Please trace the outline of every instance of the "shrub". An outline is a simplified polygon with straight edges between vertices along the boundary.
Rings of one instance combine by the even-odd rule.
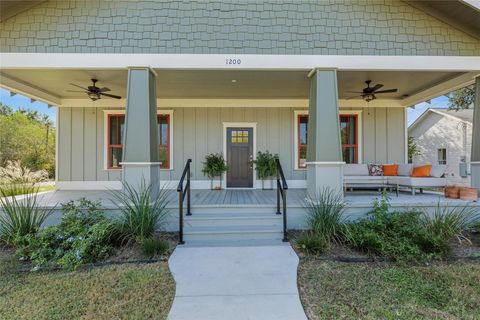
[[[0,188],[0,240],[11,245],[15,245],[15,239],[26,236],[35,236],[38,232],[45,221],[51,214],[54,209],[44,209],[40,208],[37,199],[37,189],[33,188],[28,189],[26,195],[20,200],[11,193],[15,191],[11,189],[18,187],[14,185],[9,188]]]
[[[262,180],[272,177],[276,175],[276,160],[279,160],[278,154],[271,154],[268,150],[264,152],[259,151],[255,160],[252,160],[251,163],[255,165],[256,170],[258,178]]]
[[[312,232],[303,232],[296,238],[295,242],[298,248],[302,251],[308,254],[321,254],[327,251],[329,246],[328,242],[322,237],[318,236]]]
[[[344,217],[345,205],[341,194],[329,188],[325,188],[318,192],[315,197],[309,197],[307,200],[306,211],[307,209],[307,222],[309,227],[315,236],[323,238],[327,243],[333,241],[338,242],[345,231],[345,221]]]
[[[49,175],[47,170],[32,171],[28,168],[23,166],[22,165],[20,160],[16,161],[7,161],[6,166],[4,167],[0,167],[0,183],[7,184],[34,184],[43,181],[47,180]]]
[[[150,257],[152,257],[155,255],[160,255],[165,254],[168,252],[170,247],[168,242],[162,239],[151,237],[153,238],[144,239],[142,243],[143,250],[146,255]]]
[[[476,212],[476,208],[466,206],[460,207],[441,207],[439,202],[431,215],[425,211],[422,217],[422,221],[425,227],[430,234],[434,235],[446,240],[449,240],[455,237],[460,240],[469,238],[463,233],[471,223],[475,216]]]
[[[78,202],[70,201],[62,206],[62,216],[60,224],[46,228],[37,236],[31,235],[17,238],[16,242],[18,247],[17,251],[17,255],[24,259],[30,260],[34,265],[33,271],[43,267],[59,267],[67,269],[74,269],[82,264],[95,262],[108,256],[112,248],[112,236],[116,230],[116,226],[114,222],[106,218],[100,208],[98,202],[93,202],[81,198]]]
[[[228,171],[228,166],[227,166],[223,156],[224,155],[217,153],[213,154],[208,154],[205,159],[203,163],[202,173],[206,176],[211,179],[216,175]]]
[[[145,239],[151,238],[156,230],[163,227],[169,216],[169,212],[166,207],[168,203],[165,190],[160,190],[152,197],[153,190],[151,185],[147,186],[143,180],[138,189],[127,183],[123,183],[123,191],[113,191],[112,195],[114,199],[113,204],[118,208],[121,213],[120,224],[120,231],[124,240],[129,241],[136,241],[140,243]]]
[[[436,233],[429,232],[422,221],[422,213],[418,211],[413,210],[401,212],[390,212],[390,205],[387,197],[384,194],[381,199],[374,202],[374,210],[365,218],[356,223],[352,223],[348,225],[348,243],[355,248],[369,253],[392,258],[397,261],[423,261],[430,258],[439,258],[444,257],[450,253],[450,247],[447,239]]]

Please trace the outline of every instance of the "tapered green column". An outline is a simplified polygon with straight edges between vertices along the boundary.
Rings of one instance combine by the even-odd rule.
[[[156,85],[156,75],[149,67],[131,67],[128,71],[127,96],[125,127],[123,146],[123,160],[122,164],[123,172],[123,181],[137,188],[144,182],[147,186],[151,184],[153,192],[158,192],[160,184],[160,168],[157,129]]]
[[[480,190],[480,77],[477,77],[475,83],[475,95],[474,106],[473,123],[472,138],[471,161],[471,185],[479,190]]]
[[[343,164],[341,148],[338,99],[337,78],[336,70],[317,69],[312,77],[310,90],[309,105],[308,135],[307,140],[308,145],[307,152],[307,191],[312,197],[321,190],[327,188],[333,189],[341,193],[343,184]]]

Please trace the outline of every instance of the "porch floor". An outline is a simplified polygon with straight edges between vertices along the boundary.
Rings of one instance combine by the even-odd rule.
[[[220,191],[204,190],[191,190],[191,204],[195,207],[222,207],[231,206],[274,207],[276,204],[276,190],[262,190],[254,189],[250,190],[240,189],[229,189]],[[103,190],[58,190],[40,194],[39,197],[40,206],[49,207],[70,201],[79,199],[83,197],[90,200],[95,201],[99,200],[105,208],[110,208],[114,207],[111,194],[107,191]],[[398,197],[393,193],[389,193],[390,202],[393,207],[397,206],[408,207],[434,206],[438,204],[460,205],[473,204],[479,207],[479,204],[456,199],[447,199],[441,193],[427,192],[413,196],[408,192],[400,192]],[[348,207],[371,207],[374,200],[380,196],[380,192],[370,191],[355,191],[345,193],[345,201]],[[306,189],[289,189],[287,192],[287,203],[288,207],[302,207],[305,203],[305,199],[307,195]],[[178,193],[174,190],[167,190],[168,207],[173,208],[178,208]]]

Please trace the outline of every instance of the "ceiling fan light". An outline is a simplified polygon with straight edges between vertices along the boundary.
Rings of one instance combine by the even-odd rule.
[[[100,95],[98,93],[94,92],[89,92],[88,95],[91,100],[95,101],[99,99],[100,99]]]
[[[364,100],[368,102],[369,102],[375,99],[375,96],[372,94],[365,94],[364,96]]]

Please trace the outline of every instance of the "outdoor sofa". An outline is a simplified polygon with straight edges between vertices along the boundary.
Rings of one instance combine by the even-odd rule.
[[[398,188],[403,187],[410,188],[413,196],[418,188],[422,193],[424,188],[444,188],[446,185],[446,179],[444,175],[446,170],[446,165],[432,165],[429,176],[427,177],[412,177],[412,173],[414,166],[413,164],[398,164],[397,176],[372,175],[367,164],[345,164],[343,171],[344,175],[344,189],[375,188],[395,188],[398,196]]]

